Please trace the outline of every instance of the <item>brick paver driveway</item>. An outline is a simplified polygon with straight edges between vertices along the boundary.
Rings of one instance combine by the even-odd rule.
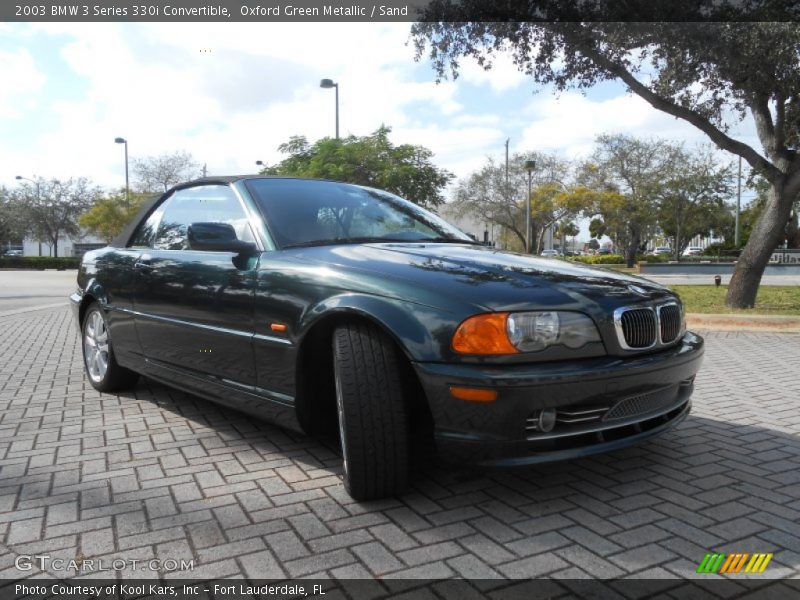
[[[83,374],[76,331],[66,308],[0,318],[0,534],[3,542],[0,578],[24,576],[13,567],[16,555],[45,553],[55,558],[194,558],[196,577],[466,577],[673,577],[690,576],[707,551],[776,553],[765,575],[783,577],[800,575],[800,335],[707,333],[707,357],[697,383],[693,414],[677,429],[648,444],[609,455],[516,471],[446,472],[434,469],[417,475],[411,492],[399,499],[355,504],[341,487],[336,453],[319,443],[145,380],[130,394],[101,396],[88,385]],[[124,576],[153,576],[131,571]]]

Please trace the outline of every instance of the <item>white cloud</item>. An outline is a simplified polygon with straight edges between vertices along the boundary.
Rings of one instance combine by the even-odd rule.
[[[495,55],[491,61],[491,67],[488,71],[478,64],[477,60],[471,57],[465,59],[460,63],[459,76],[465,81],[477,85],[488,84],[494,92],[499,93],[506,92],[530,80],[530,77],[519,70],[518,66],[514,64],[512,54],[506,50]]]
[[[36,106],[35,98],[30,95],[40,90],[47,80],[38,68],[32,55],[25,48],[14,51],[8,51],[0,50],[0,79],[3,83],[0,87],[0,117],[7,118],[14,118],[20,115],[23,109]]]
[[[334,91],[318,88],[321,77],[340,82],[340,133],[366,135],[382,123],[393,127],[393,142],[421,144],[434,150],[436,163],[462,177],[482,165],[488,153],[500,158],[503,144],[512,130],[512,151],[545,150],[576,158],[590,153],[597,133],[620,132],[705,142],[698,130],[652,109],[637,97],[623,95],[598,101],[570,92],[556,97],[545,91],[531,98],[521,86],[528,78],[517,70],[507,52],[499,55],[488,73],[469,60],[462,64],[461,79],[436,85],[428,66],[413,63],[414,48],[407,45],[409,24],[226,23],[80,24],[50,23],[9,27],[5,38],[21,48],[0,51],[0,74],[5,84],[0,90],[0,117],[13,115],[32,131],[44,115],[56,123],[46,131],[26,136],[24,152],[18,139],[0,139],[0,160],[6,167],[6,185],[16,172],[58,177],[86,175],[105,187],[124,183],[122,148],[112,142],[116,136],[127,137],[132,158],[187,149],[214,174],[252,172],[258,159],[272,164],[281,158],[276,147],[293,135],[304,135],[311,141],[334,134]],[[58,57],[71,69],[64,88],[42,91],[50,73],[41,71],[55,44],[61,44]]]
[[[688,123],[657,110],[638,96],[625,94],[602,100],[593,100],[576,92],[566,92],[559,95],[539,94],[525,110],[531,121],[524,129],[522,137],[515,150],[524,151],[532,149],[557,153],[570,158],[580,158],[589,155],[593,150],[595,136],[605,133],[620,133],[643,137],[654,137],[677,141],[683,141],[690,145],[711,143],[706,135]],[[759,147],[751,126],[746,122],[734,128],[739,139]]]

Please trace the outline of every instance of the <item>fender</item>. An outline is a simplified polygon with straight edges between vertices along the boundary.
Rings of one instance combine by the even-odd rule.
[[[451,322],[442,320],[443,310],[406,300],[356,293],[345,293],[329,297],[314,305],[302,315],[299,325],[298,345],[302,345],[307,334],[321,322],[335,316],[354,314],[375,322],[395,341],[411,361],[442,361],[443,349],[449,347],[451,331],[449,326]],[[461,321],[457,315],[453,315],[453,328]]]

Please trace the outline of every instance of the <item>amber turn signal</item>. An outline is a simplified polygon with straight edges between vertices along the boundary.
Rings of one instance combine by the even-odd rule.
[[[492,402],[496,400],[498,395],[496,390],[481,388],[462,387],[456,386],[450,386],[450,395],[457,399],[475,402]]]
[[[488,313],[476,315],[467,319],[460,324],[452,339],[452,347],[454,351],[463,354],[488,355],[517,354],[519,350],[513,346],[508,337],[506,325],[509,313]]]
[[[285,324],[279,323],[271,323],[270,327],[272,331],[277,332],[284,332],[287,330],[287,326]]]

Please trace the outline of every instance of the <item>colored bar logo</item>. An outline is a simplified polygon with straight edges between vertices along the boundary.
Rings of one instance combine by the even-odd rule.
[[[720,553],[707,553],[697,569],[696,573],[715,574],[763,573],[773,556],[773,553],[734,553],[730,554]]]

